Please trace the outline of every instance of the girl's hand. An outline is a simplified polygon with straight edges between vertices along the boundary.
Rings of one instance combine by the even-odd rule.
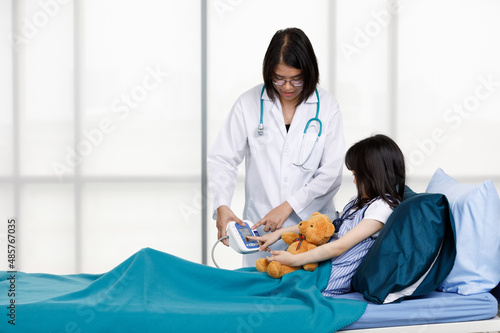
[[[270,252],[272,256],[266,258],[269,262],[273,261],[277,261],[282,264],[285,265],[294,267],[295,266],[301,266],[301,265],[298,261],[297,255],[295,255],[289,252],[285,251],[272,251]]]
[[[286,201],[272,210],[266,215],[266,216],[254,225],[253,228],[254,229],[262,225],[265,225],[264,231],[270,231],[274,232],[276,230],[281,228],[283,224],[288,218],[293,211],[293,210],[289,203]]]
[[[277,232],[273,232],[273,233],[264,234],[264,235],[259,237],[253,236],[247,236],[248,239],[257,241],[259,244],[259,250],[260,252],[265,251],[270,251],[269,246],[273,244],[281,238],[281,235]]]

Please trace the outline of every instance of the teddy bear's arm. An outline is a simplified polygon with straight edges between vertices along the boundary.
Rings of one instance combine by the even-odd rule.
[[[304,270],[309,271],[313,271],[317,268],[318,264],[318,263],[314,262],[316,263],[311,263],[303,265]],[[317,247],[316,245],[309,243],[308,244],[307,251],[311,251],[313,249]]]
[[[308,243],[307,245],[308,245],[307,251],[311,251],[313,249],[317,247],[315,244]]]
[[[293,243],[295,239],[299,238],[300,236],[296,233],[288,232],[284,232],[281,237],[284,242],[289,245]]]

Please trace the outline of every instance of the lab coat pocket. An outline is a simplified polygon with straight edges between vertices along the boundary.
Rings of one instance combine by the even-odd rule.
[[[296,153],[294,164],[303,168],[301,169],[313,170],[317,169],[321,158],[322,152],[322,142],[321,137],[318,137],[318,133],[313,131],[308,131],[303,137],[299,149]]]
[[[250,149],[255,152],[265,152],[270,149],[274,149],[276,141],[280,137],[280,133],[277,133],[275,129],[271,127],[272,128],[264,128],[264,135],[258,135],[256,130],[253,135],[248,137],[248,144]]]

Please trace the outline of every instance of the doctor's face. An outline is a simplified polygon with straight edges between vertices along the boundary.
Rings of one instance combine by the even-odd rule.
[[[285,84],[280,86],[275,84],[273,85],[279,94],[281,102],[295,102],[298,98],[303,90],[303,86],[294,86],[291,81],[295,83],[304,79],[302,75],[302,70],[280,63],[275,67],[273,80],[286,80]]]

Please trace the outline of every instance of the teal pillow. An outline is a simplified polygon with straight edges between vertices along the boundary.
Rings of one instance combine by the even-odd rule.
[[[405,297],[424,295],[436,289],[450,272],[456,255],[454,230],[454,226],[448,202],[445,196],[441,194],[417,194],[413,192],[406,195],[402,203],[393,211],[372,247],[368,252],[356,272],[352,281],[353,290],[360,292],[366,300],[379,304],[402,301]]]
[[[486,181],[478,185],[460,183],[445,173],[442,169],[438,169],[431,179],[426,192],[445,194],[450,204],[457,232],[457,254],[454,266],[449,275],[438,289],[447,292],[455,292],[463,295],[467,295],[491,291],[500,281],[500,198],[491,180]]]

